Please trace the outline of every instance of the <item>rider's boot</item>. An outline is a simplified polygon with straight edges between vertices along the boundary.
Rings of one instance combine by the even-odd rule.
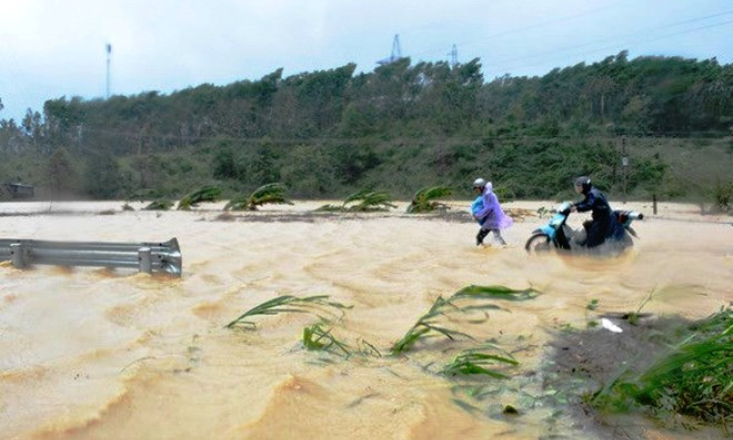
[[[483,241],[485,237],[489,234],[489,230],[486,230],[480,229],[476,237],[476,245],[479,246],[483,244]]]

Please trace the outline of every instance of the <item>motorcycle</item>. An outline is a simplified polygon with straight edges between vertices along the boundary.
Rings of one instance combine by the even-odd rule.
[[[547,224],[535,230],[525,244],[525,249],[529,254],[547,252],[554,248],[562,251],[579,252],[590,252],[583,244],[585,240],[590,221],[585,222],[582,229],[576,231],[566,223],[571,211],[572,203],[564,202],[557,208]],[[633,246],[633,237],[638,239],[638,235],[631,225],[634,220],[642,220],[644,217],[642,213],[626,210],[614,210],[613,214],[624,229],[622,239],[607,238],[605,242],[597,248],[602,251],[607,250],[619,253],[628,248]]]

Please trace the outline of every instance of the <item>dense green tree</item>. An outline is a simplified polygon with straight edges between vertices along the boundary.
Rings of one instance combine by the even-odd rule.
[[[327,155],[323,148],[318,146],[301,145],[294,148],[288,159],[282,166],[281,177],[283,182],[294,196],[303,197],[322,197],[327,194],[332,194],[338,190],[335,167],[332,158]]]
[[[69,152],[63,148],[57,148],[49,157],[46,164],[46,183],[51,190],[54,197],[68,197],[77,190],[78,184],[78,173],[72,163],[73,161]]]
[[[122,176],[117,161],[111,153],[107,152],[98,152],[98,153],[86,155],[86,163],[84,175],[84,186],[87,193],[93,197],[99,199],[109,199],[119,197],[122,186]]]
[[[234,179],[238,178],[239,174],[238,168],[232,148],[233,141],[229,138],[220,138],[216,143],[213,158],[212,171],[213,177],[221,179]]]
[[[280,174],[279,155],[277,149],[272,140],[266,137],[261,140],[248,155],[244,156],[244,163],[239,166],[240,180],[249,184],[253,187],[258,187],[270,183],[280,181],[281,176]]]

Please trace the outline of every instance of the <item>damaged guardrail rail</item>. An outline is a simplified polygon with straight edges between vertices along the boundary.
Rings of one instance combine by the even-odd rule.
[[[177,239],[173,238],[165,243],[115,243],[93,242],[70,242],[15,239],[0,239],[0,261],[11,261],[14,267],[21,268],[32,265],[83,266],[135,268],[144,273],[166,272],[180,277],[182,270],[182,257]]]

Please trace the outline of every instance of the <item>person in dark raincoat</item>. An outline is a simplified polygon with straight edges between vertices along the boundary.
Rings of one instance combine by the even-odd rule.
[[[592,185],[590,177],[586,176],[582,176],[575,179],[574,183],[576,192],[584,195],[584,199],[581,201],[572,205],[571,212],[584,212],[591,211],[592,222],[587,229],[587,236],[584,245],[589,248],[594,248],[604,243],[607,238],[611,238],[619,240],[623,237],[623,227],[616,219],[610,206],[606,198],[603,193]]]

